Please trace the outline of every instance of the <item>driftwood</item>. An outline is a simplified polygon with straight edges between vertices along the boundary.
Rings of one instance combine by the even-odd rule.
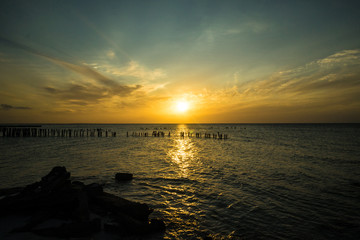
[[[149,220],[149,216],[153,210],[148,207],[148,205],[127,200],[123,198],[104,192],[102,186],[97,183],[86,185],[78,181],[70,182],[70,173],[66,171],[66,167],[54,167],[49,174],[43,177],[40,182],[36,182],[23,188],[17,188],[0,190],[0,215],[4,216],[18,214],[32,216],[24,226],[13,230],[15,232],[31,232],[45,236],[64,237],[62,238],[90,236],[100,231],[110,231],[118,233],[122,235],[137,234],[145,234],[153,232],[165,230],[165,225],[163,221],[155,219]],[[55,227],[41,228],[41,224],[50,219],[57,219],[67,221]]]

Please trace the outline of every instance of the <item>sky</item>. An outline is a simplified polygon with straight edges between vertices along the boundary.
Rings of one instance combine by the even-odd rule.
[[[314,0],[290,1],[255,1],[225,1],[185,0],[147,1],[43,0],[2,0],[0,11],[0,123],[295,123],[330,122],[360,122],[360,1],[318,1]]]

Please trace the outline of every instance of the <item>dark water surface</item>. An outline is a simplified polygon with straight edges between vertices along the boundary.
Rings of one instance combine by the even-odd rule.
[[[164,218],[168,228],[165,234],[153,238],[176,239],[195,239],[208,234],[217,239],[358,239],[360,235],[360,125],[354,124],[211,124],[166,125],[43,125],[42,128],[95,128],[110,129],[117,132],[117,137],[0,137],[0,188],[20,186],[37,181],[56,165],[65,166],[75,180],[104,183],[106,191],[133,200],[149,204],[155,211],[151,216]],[[146,132],[151,134],[154,129],[167,133],[165,137],[126,137],[126,132]],[[127,183],[117,183],[114,179],[115,172],[130,172],[134,174],[134,180]],[[196,138],[194,133],[218,133],[228,134],[229,139]],[[180,132],[193,132],[193,137],[180,137]]]

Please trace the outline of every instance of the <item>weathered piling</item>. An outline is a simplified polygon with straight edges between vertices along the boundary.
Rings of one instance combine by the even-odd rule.
[[[112,131],[111,129],[91,128],[84,129],[80,128],[50,128],[28,127],[0,127],[0,137],[66,137],[70,138],[77,137],[116,137],[117,135],[116,131]],[[174,137],[178,136],[181,138],[194,138],[192,137],[211,139],[209,138],[218,139],[228,139],[228,134],[223,133],[219,132],[215,133],[199,132],[188,131],[188,132],[181,131]],[[126,136],[137,137],[150,137],[148,136],[157,137],[171,137],[172,135],[170,131],[166,132],[159,130],[155,130],[151,133],[144,131],[137,132],[133,131],[132,133],[126,132]]]
[[[195,132],[195,137],[198,138],[202,138],[202,137],[206,139],[212,138],[215,139],[228,139],[228,134],[224,134],[219,132],[215,133],[207,133]],[[187,136],[188,138],[192,138],[194,136],[193,132],[180,132],[179,135],[180,138],[185,138]]]
[[[104,130],[100,128],[96,129],[60,129],[44,128],[14,127],[0,127],[0,137],[86,137],[95,137],[95,133],[98,137],[102,137],[104,132],[106,137],[113,136],[111,137],[116,137],[116,132],[108,129]]]

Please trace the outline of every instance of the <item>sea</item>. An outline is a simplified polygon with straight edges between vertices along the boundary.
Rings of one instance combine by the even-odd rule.
[[[82,124],[46,125],[42,124],[41,129],[79,130],[100,129],[105,133],[101,136],[82,136],[0,137],[0,188],[5,188],[22,186],[38,181],[55,166],[65,166],[70,173],[72,180],[104,184],[105,191],[130,200],[148,204],[154,211],[149,218],[162,218],[167,226],[167,231],[138,239],[201,239],[207,236],[218,239],[359,239],[360,233],[360,124],[113,124]],[[134,180],[126,182],[117,182],[114,175],[119,172],[126,172],[134,174]],[[116,132],[116,136],[109,134],[106,138],[105,131]]]

